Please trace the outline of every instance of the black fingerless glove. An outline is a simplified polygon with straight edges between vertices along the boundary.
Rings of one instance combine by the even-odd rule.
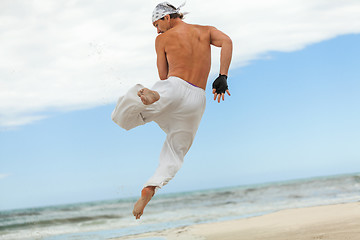
[[[215,93],[220,94],[225,93],[226,90],[228,90],[227,80],[227,76],[225,75],[223,75],[219,74],[219,75],[215,80],[212,85],[213,89],[216,89]]]

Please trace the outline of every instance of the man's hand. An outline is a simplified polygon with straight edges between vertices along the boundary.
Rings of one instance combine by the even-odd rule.
[[[228,76],[219,74],[219,75],[215,80],[212,85],[213,89],[214,99],[215,101],[217,97],[218,99],[219,104],[220,102],[221,97],[224,102],[225,91],[230,97],[230,93],[228,89],[227,81],[227,77]]]

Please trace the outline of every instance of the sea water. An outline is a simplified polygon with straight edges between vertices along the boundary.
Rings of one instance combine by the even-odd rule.
[[[21,239],[68,240],[106,239],[185,226],[200,223],[237,219],[260,215],[284,209],[352,202],[360,201],[360,173],[354,174],[287,181],[225,188],[156,196],[152,199],[140,221],[136,221],[131,214],[135,198],[47,207],[18,210],[4,211],[0,212],[0,240]],[[162,238],[155,239],[151,238],[145,240],[166,240]]]

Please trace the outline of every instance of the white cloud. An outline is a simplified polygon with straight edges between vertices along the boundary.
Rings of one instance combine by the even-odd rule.
[[[31,1],[1,0],[0,5],[0,36],[1,40],[0,51],[1,56],[0,61],[0,127],[6,127],[27,124],[45,117],[47,111],[64,111],[88,108],[113,102],[133,84],[139,82],[149,86],[158,79],[155,61],[154,40],[156,36],[156,29],[151,26],[151,12],[158,1],[150,0],[134,1],[128,0],[120,1],[116,0],[102,1],[69,0],[65,1],[43,0]],[[233,68],[244,65],[270,51],[281,51],[288,52],[298,50],[310,44],[322,41],[339,35],[360,32],[360,1],[356,0],[271,0],[224,0],[220,2],[214,0],[202,1],[188,0],[184,10],[190,12],[185,21],[192,23],[215,26],[229,35],[234,43]],[[218,72],[218,59],[213,59],[213,71]],[[170,1],[177,7],[182,1]],[[218,51],[214,51],[214,56],[218,58]]]
[[[5,178],[11,175],[9,174],[1,174],[0,172],[0,180]]]

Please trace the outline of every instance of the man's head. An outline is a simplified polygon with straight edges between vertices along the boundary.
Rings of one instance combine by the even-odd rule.
[[[184,4],[177,8],[167,2],[163,2],[163,3],[158,4],[155,8],[152,15],[152,20],[153,24],[157,29],[158,33],[162,33],[170,29],[171,27],[171,19],[177,19],[175,18],[183,19],[184,14],[180,13],[179,11],[180,9]]]

